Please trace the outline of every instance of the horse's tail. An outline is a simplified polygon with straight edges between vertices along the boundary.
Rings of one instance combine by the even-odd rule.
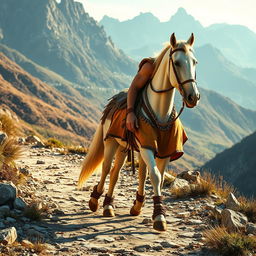
[[[78,187],[81,188],[86,180],[88,179],[101,164],[103,160],[104,153],[103,134],[103,126],[104,125],[100,124],[97,129],[94,136],[88,152],[84,160],[81,172],[79,178],[78,183]]]

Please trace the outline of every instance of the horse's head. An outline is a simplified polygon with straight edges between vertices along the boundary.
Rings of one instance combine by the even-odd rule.
[[[195,107],[198,103],[200,99],[200,95],[196,85],[196,67],[197,61],[194,55],[193,47],[194,41],[194,34],[192,33],[190,37],[187,41],[177,41],[174,32],[170,38],[170,42],[171,46],[169,54],[170,61],[171,65],[169,65],[170,71],[172,74],[170,77],[171,83],[180,93],[183,97],[184,102],[187,107],[191,108]]]

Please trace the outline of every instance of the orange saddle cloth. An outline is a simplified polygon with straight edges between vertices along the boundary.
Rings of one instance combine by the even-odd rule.
[[[143,119],[139,117],[138,120],[139,125],[139,129],[136,129],[135,136],[138,142],[142,148],[146,148],[152,150],[157,158],[165,158],[170,157],[170,161],[176,160],[183,155],[183,144],[187,141],[187,137],[182,124],[178,118],[171,126],[168,130],[159,130],[153,127],[147,122]],[[111,124],[107,133],[106,138],[111,137],[119,138],[126,141],[125,119],[126,117],[126,109],[119,109],[113,114]]]

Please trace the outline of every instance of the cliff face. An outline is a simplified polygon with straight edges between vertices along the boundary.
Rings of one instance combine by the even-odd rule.
[[[202,168],[207,169],[214,173],[219,174],[223,176],[225,180],[234,185],[239,191],[247,196],[251,196],[256,197],[256,191],[255,187],[256,181],[256,159],[255,155],[256,135],[256,131],[254,133],[245,138],[239,143],[217,155],[217,156],[205,164]]]
[[[94,132],[96,125],[95,118],[99,117],[99,112],[84,98],[70,96],[59,92],[50,86],[44,83],[23,70],[20,66],[13,62],[0,52],[0,94],[1,98],[0,107],[6,108],[16,113],[19,118],[43,134],[49,136],[54,136],[66,140],[72,140],[78,142],[84,142],[90,139]]]
[[[54,0],[1,0],[0,27],[0,42],[12,48],[17,50],[35,62],[61,75],[68,80],[87,86],[97,85],[99,87],[108,87],[121,88],[127,85],[127,76],[133,75],[136,70],[134,63],[123,54],[123,52],[116,48],[101,26],[92,18],[86,13],[81,3],[74,2],[73,0],[62,0],[59,4]]]

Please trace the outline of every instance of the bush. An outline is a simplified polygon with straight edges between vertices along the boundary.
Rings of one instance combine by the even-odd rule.
[[[218,226],[204,232],[205,240],[206,245],[212,249],[216,250],[220,255],[227,256],[244,256],[249,255],[249,253],[255,252],[256,248],[256,238],[254,235],[253,237],[247,236],[243,234],[237,233],[228,233],[226,229],[222,227]]]
[[[49,138],[45,143],[46,147],[53,148],[63,148],[64,146],[62,142],[55,138]]]
[[[9,136],[17,136],[21,133],[20,132],[17,125],[9,116],[5,115],[0,115],[0,125],[1,123],[0,130],[1,130],[7,134]]]

